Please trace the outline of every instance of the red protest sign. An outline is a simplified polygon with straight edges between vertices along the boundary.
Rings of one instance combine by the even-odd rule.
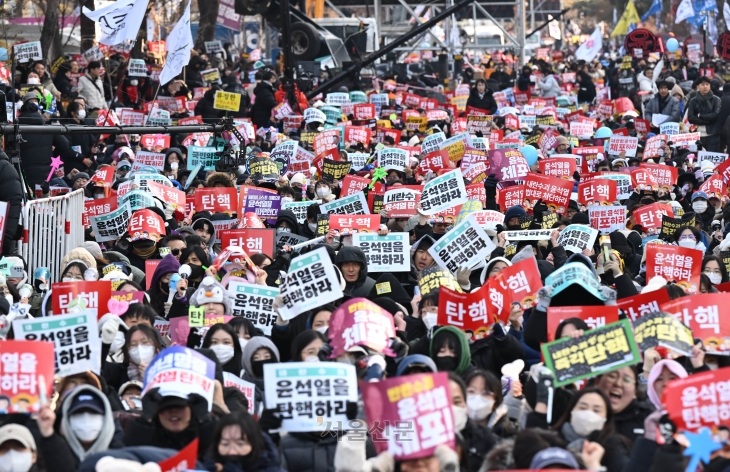
[[[140,145],[145,149],[156,152],[160,152],[161,150],[170,147],[170,135],[164,135],[158,134],[156,135],[141,135],[140,140]]]
[[[525,184],[512,186],[498,190],[497,201],[501,208],[507,209],[516,205],[521,206],[524,204],[525,188]]]
[[[465,186],[467,196],[467,200],[479,200],[482,204],[482,208],[484,208],[486,204],[486,191],[483,183],[479,182],[479,183],[470,184]]]
[[[150,190],[150,193],[164,202],[169,203],[179,209],[185,208],[186,203],[186,196],[184,192],[173,187],[168,187],[162,184],[150,180],[147,184]],[[197,190],[203,190],[202,188]]]
[[[223,230],[220,235],[222,248],[227,248],[230,246],[237,246],[241,248],[248,254],[257,254],[261,253],[271,256],[275,254],[274,248],[275,234],[275,229],[245,228],[247,229],[237,229]]]
[[[628,317],[634,322],[639,318],[650,313],[660,311],[661,305],[670,300],[668,292],[663,288],[658,290],[617,300],[617,307]]]
[[[668,136],[665,134],[658,134],[646,140],[643,156],[644,160],[661,157],[665,151],[663,149],[666,144],[668,140]]]
[[[376,135],[374,139],[375,143],[385,143],[385,138],[388,137],[392,138],[395,143],[399,143],[402,131],[403,130],[398,130],[380,127],[376,127]]]
[[[446,445],[453,449],[455,445],[455,433],[448,376],[446,372],[409,375],[387,379],[379,382],[361,384],[361,391],[369,424],[374,425],[373,441],[378,453],[389,451],[397,461],[401,461],[432,456],[437,446]]]
[[[159,241],[166,233],[165,228],[165,224],[161,217],[156,213],[147,209],[142,209],[133,213],[129,221],[127,233],[132,237],[132,241],[143,239],[147,239],[155,241]]]
[[[517,130],[521,129],[520,128],[519,118],[513,114],[507,114],[504,119],[504,125],[506,129]]]
[[[715,428],[721,425],[727,425],[730,418],[730,368],[723,368],[713,371],[703,372],[669,382],[662,393],[662,403],[669,415],[670,420],[676,425],[678,430],[685,430],[694,431],[705,426]]]
[[[573,186],[573,181],[538,174],[530,172],[525,180],[525,192],[524,199],[530,202],[530,207],[534,206],[535,202],[541,199],[550,209],[554,210],[558,213],[564,214],[568,204]]]
[[[361,191],[365,188],[371,183],[371,179],[366,178],[357,176],[351,174],[347,174],[344,178],[342,182],[341,187],[340,198],[352,195],[357,193]]]
[[[498,303],[498,295],[490,288],[489,298],[495,306],[501,306],[501,308],[497,313],[499,320],[506,324],[508,323],[508,319],[512,303],[518,303],[525,310],[533,306],[536,293],[543,285],[537,265],[534,259],[526,259],[504,269],[498,274],[490,280],[490,286],[499,291],[505,299]]]
[[[187,470],[195,468],[197,463],[199,439],[195,438],[194,440],[173,456],[158,463],[159,466],[162,472],[175,472]]]
[[[490,114],[489,110],[486,110],[474,107],[468,106],[470,107],[466,107],[464,116],[468,117],[471,116],[489,116]]]
[[[637,133],[645,136],[647,134],[651,131],[651,125],[648,120],[639,118],[635,118],[634,123],[635,129]]]
[[[388,346],[390,338],[396,335],[393,319],[393,314],[389,313],[374,303],[364,298],[354,298],[339,306],[331,316],[328,333],[333,351],[330,357],[334,358],[349,350],[353,346],[362,345],[387,355],[395,355]]]
[[[700,187],[700,191],[706,193],[709,198],[717,198],[727,202],[727,186],[720,175],[714,174],[706,179]]]
[[[236,188],[226,187],[216,187],[214,188],[200,188],[195,190],[194,198],[194,203],[196,211],[209,211],[212,213],[235,213],[237,210],[236,206],[238,197],[238,193]]]
[[[439,300],[437,325],[442,326],[454,326],[465,332],[473,340],[483,339],[489,335],[489,329],[497,320],[495,309],[489,302],[488,284],[484,284],[477,290],[470,293],[459,293],[442,285]]]
[[[358,142],[368,146],[371,138],[371,130],[368,128],[360,126],[345,126],[345,142],[348,146]]]
[[[374,104],[357,104],[353,106],[353,115],[355,120],[370,120],[376,118],[376,108]]]
[[[437,172],[450,166],[450,160],[447,150],[439,150],[427,154],[420,162],[417,173],[425,175],[430,171]]]
[[[594,179],[589,181],[579,183],[578,188],[578,203],[585,205],[608,203],[616,201],[617,189],[617,182],[609,179]]]
[[[77,282],[62,282],[52,284],[52,303],[54,315],[69,314],[68,307],[71,302],[78,299],[83,299],[86,306],[85,311],[79,308],[78,312],[84,312],[92,314],[99,318],[108,312],[107,304],[111,296],[112,288],[111,281],[81,281]]]
[[[10,404],[0,407],[0,411],[4,413],[21,413],[28,414],[38,412],[42,406],[41,400],[50,398],[52,394],[55,368],[54,351],[54,342],[44,341],[0,340],[0,351],[2,355],[0,359],[0,378],[2,378],[2,394]]]
[[[632,186],[636,189],[641,190],[656,191],[659,187],[657,182],[652,172],[648,169],[639,167],[640,168],[633,168],[630,172],[632,182]]]
[[[110,213],[118,208],[118,197],[109,197],[104,199],[86,200],[84,203],[84,208],[83,212],[82,223],[85,227],[90,226],[90,217],[104,215]]]
[[[688,294],[694,294],[698,292],[701,267],[703,254],[701,250],[661,244],[650,244],[645,248],[646,256],[646,268],[647,280],[655,276],[660,276],[669,281],[676,281],[679,286]]]
[[[556,331],[561,322],[570,318],[578,318],[584,321],[593,329],[607,325],[619,321],[618,306],[570,306],[568,307],[548,307],[547,322],[547,329],[548,343],[555,340]]]
[[[150,289],[153,276],[155,270],[161,261],[161,259],[157,259],[151,260],[147,259],[149,260],[145,260],[145,270],[146,290]]]
[[[706,293],[666,301],[660,305],[660,309],[671,314],[692,330],[693,338],[701,338],[707,354],[730,355],[730,338],[727,337],[730,332],[730,318],[719,314],[725,314],[725,309],[730,303],[730,293]]]
[[[652,204],[643,206],[633,211],[634,224],[641,225],[647,233],[651,235],[661,233],[662,217],[664,215],[674,218],[673,210],[669,204],[659,203]]]
[[[250,228],[256,229],[259,228],[266,228],[260,217],[254,212],[246,212],[240,219],[238,227],[239,229]]]
[[[671,189],[674,184],[676,183],[678,175],[678,168],[673,166],[650,164],[641,164],[640,168],[646,168],[652,175],[658,186],[667,190]],[[632,176],[632,184],[633,182],[633,174]]]
[[[106,186],[111,186],[114,180],[115,176],[115,167],[104,167],[104,168],[97,170],[95,174],[91,178],[88,182],[92,185],[97,182],[103,183]]]
[[[342,235],[346,235],[356,233],[360,233],[377,232],[380,226],[380,214],[372,215],[349,215],[331,214],[329,217],[329,229],[337,231]]]
[[[576,170],[576,160],[573,158],[551,158],[547,159],[539,160],[540,173],[545,175],[568,179],[572,179],[573,174]]]
[[[464,171],[468,170],[471,167],[479,163],[483,163],[488,170],[489,168],[489,162],[487,158],[487,152],[482,150],[477,149],[467,146],[464,151],[464,154],[461,161],[460,168]]]

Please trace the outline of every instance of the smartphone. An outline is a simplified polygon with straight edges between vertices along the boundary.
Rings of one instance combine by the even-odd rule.
[[[611,251],[612,251],[610,237],[608,236],[601,236],[600,239],[601,251],[604,257],[604,264],[610,261]]]

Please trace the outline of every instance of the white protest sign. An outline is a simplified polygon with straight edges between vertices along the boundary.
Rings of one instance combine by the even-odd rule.
[[[612,155],[618,155],[625,151],[627,157],[635,157],[638,144],[638,137],[630,137],[619,135],[612,135],[610,139],[608,153]]]
[[[464,266],[471,268],[480,262],[484,261],[489,254],[494,250],[495,246],[491,239],[478,224],[473,216],[470,215],[460,223],[440,238],[428,251],[437,263],[437,264],[455,275],[459,268]]]
[[[369,208],[363,190],[349,196],[341,198],[325,204],[320,205],[321,214],[343,214],[347,215],[366,214],[370,214]]]
[[[32,60],[33,61],[43,60],[43,56],[41,48],[41,41],[34,41],[20,44],[15,44],[13,47],[15,57],[19,63],[24,63]]]
[[[614,206],[592,205],[588,207],[591,226],[603,234],[608,234],[617,230],[622,230],[626,228],[626,206]]]
[[[347,152],[347,159],[352,165],[352,170],[358,171],[362,169],[367,163],[367,162],[370,157],[369,153],[361,152]]]
[[[138,111],[128,110],[124,110],[120,118],[122,125],[131,126],[144,126],[144,122],[145,116],[144,112]]]
[[[421,213],[425,215],[432,215],[464,203],[467,201],[467,195],[461,170],[456,168],[455,170],[447,172],[433,179],[426,184],[422,193],[421,202]]]
[[[300,224],[304,224],[307,218],[307,207],[315,203],[315,201],[300,201],[296,202],[281,202],[281,210],[289,210],[293,212],[296,216],[297,220]]]
[[[279,293],[279,289],[260,285],[253,285],[239,281],[234,280],[229,282],[228,291],[228,295],[232,300],[232,316],[240,316],[251,321],[255,326],[263,331],[265,335],[270,336],[276,319],[276,313],[273,308],[273,303],[274,299]]]
[[[446,141],[445,133],[440,132],[427,136],[424,138],[421,144],[421,151],[424,156],[432,152],[438,151],[442,142]]]
[[[496,229],[496,225],[504,223],[504,213],[492,210],[483,210],[471,213],[474,217],[477,223],[484,229],[488,229],[492,230]]]
[[[385,272],[406,272],[410,271],[410,243],[408,233],[402,232],[395,232],[384,236],[380,236],[376,234],[360,233],[353,234],[352,239],[353,246],[360,248],[366,256],[368,261],[367,266],[369,271],[374,273]]]
[[[223,387],[234,387],[243,393],[248,402],[248,414],[256,414],[255,409],[255,384],[245,381],[236,375],[229,372],[223,372],[224,383]]]
[[[128,225],[128,220],[130,219],[132,212],[129,202],[119,206],[116,210],[104,215],[89,217],[95,240],[99,242],[113,241],[118,239],[124,235],[127,231]]]
[[[169,111],[158,108],[153,108],[150,112],[146,122],[146,126],[171,126],[171,117]]]
[[[304,121],[308,124],[312,122],[316,122],[323,123],[326,121],[326,116],[323,112],[316,108],[311,107],[304,110]]]
[[[598,235],[598,230],[588,226],[577,224],[573,224],[566,227],[560,234],[558,241],[558,245],[562,246],[566,251],[570,251],[574,253],[580,253],[585,249],[592,248],[595,241]]]
[[[394,169],[399,171],[403,171],[408,162],[409,154],[406,150],[394,148],[385,148],[378,151],[378,166],[386,170]]]
[[[91,313],[87,312],[53,316],[35,319],[17,319],[12,322],[16,340],[41,341],[54,342],[55,362],[55,373],[59,378],[88,371],[101,375],[101,342],[98,332],[97,317]]]
[[[140,170],[144,166],[151,166],[160,171],[164,170],[164,166],[165,154],[161,153],[157,153],[146,151],[138,151],[136,154],[134,163],[132,164],[131,171],[134,172]]]
[[[290,432],[300,432],[334,430],[343,430],[337,425],[346,425],[348,421],[346,413],[348,402],[356,402],[358,395],[356,371],[355,366],[328,362],[322,363],[290,362],[264,365],[264,388],[266,409],[275,409],[282,420],[281,429]]]
[[[570,134],[579,138],[580,139],[590,139],[593,135],[593,123],[584,123],[575,121],[570,123]]]
[[[349,98],[349,94],[347,93],[335,92],[337,93],[328,93],[326,97],[326,104],[328,105],[339,106],[344,104],[349,103],[350,99]]]
[[[665,134],[669,136],[679,134],[679,127],[680,127],[679,123],[671,122],[665,122],[660,125],[660,134]]]
[[[205,41],[204,43],[206,51],[209,54],[214,54],[218,52],[222,52],[223,48],[220,40],[217,40],[213,41]]]
[[[504,231],[505,239],[511,242],[518,241],[545,240],[550,240],[553,229],[536,229],[534,230],[520,230]]]
[[[159,388],[160,396],[176,396],[187,399],[190,394],[196,394],[205,398],[210,412],[212,408],[215,386],[215,363],[197,351],[181,346],[171,346],[158,353],[150,363],[145,371],[143,393],[143,397],[150,389]]]
[[[129,59],[128,74],[130,76],[136,76],[147,77],[147,70],[145,62],[143,59]]]
[[[343,293],[339,283],[339,279],[329,256],[325,248],[320,248],[295,258],[290,265],[290,270],[280,288],[283,306],[279,308],[279,313],[283,320],[292,319],[301,313],[334,301],[342,297]]]
[[[703,151],[698,151],[697,156],[696,162],[701,162],[705,160],[711,161],[716,165],[723,162],[728,158],[728,154],[724,153]]]

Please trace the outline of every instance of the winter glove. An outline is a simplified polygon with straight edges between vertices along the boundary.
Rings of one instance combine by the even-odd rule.
[[[496,198],[496,192],[498,181],[495,174],[489,175],[484,184],[486,196],[491,199]]]
[[[115,316],[108,319],[103,325],[101,331],[101,338],[103,344],[111,344],[114,340],[118,331],[121,321],[119,317]]]
[[[192,327],[189,332],[186,345],[189,348],[195,349],[199,348],[201,344],[202,336],[199,331],[197,327]]]
[[[389,338],[389,346],[392,351],[396,353],[396,360],[401,359],[407,355],[408,351],[408,345],[404,343],[399,339],[395,337]]]
[[[164,313],[166,317],[169,313],[170,307],[171,309],[172,302],[164,302]]]
[[[207,400],[202,396],[198,394],[192,393],[188,395],[188,403],[192,413],[193,417],[201,420],[207,417],[209,411],[209,405]]]
[[[445,445],[439,445],[434,451],[434,455],[438,460],[439,466],[439,470],[443,472],[455,472],[459,471],[459,455],[452,449]]]
[[[456,277],[458,282],[461,287],[465,292],[470,290],[471,286],[470,281],[470,277],[472,270],[464,265],[457,268]]]
[[[533,218],[536,223],[541,223],[543,218],[543,213],[548,211],[547,205],[540,198],[535,204],[533,210]]]
[[[553,372],[549,369],[543,366],[539,373],[537,384],[536,399],[536,403],[541,403],[548,404],[549,392],[553,385],[555,380]]]
[[[276,409],[264,409],[259,419],[259,424],[262,430],[266,432],[273,430],[279,429],[281,427],[282,421],[281,417],[277,416]]]
[[[158,412],[158,408],[159,404],[162,399],[161,395],[159,393],[159,387],[151,389],[142,397],[142,404],[143,418],[150,421],[156,416]]]
[[[358,404],[357,402],[347,401],[346,404],[346,416],[348,420],[352,420],[356,419],[358,411]]]

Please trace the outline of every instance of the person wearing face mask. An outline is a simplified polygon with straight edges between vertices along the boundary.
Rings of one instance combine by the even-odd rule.
[[[437,329],[434,333],[430,343],[429,355],[434,361],[439,371],[443,371],[454,372],[458,374],[463,374],[471,365],[471,355],[467,338],[459,328],[452,326],[444,326]]]
[[[318,356],[323,345],[327,343],[327,338],[321,333],[311,329],[309,329],[302,332],[294,338],[291,347],[291,362],[320,362],[322,359]]]
[[[202,347],[211,349],[215,354],[224,372],[228,372],[239,377],[242,373],[241,357],[242,359],[242,349],[235,331],[230,325],[218,323],[212,326],[207,332],[204,337]]]
[[[188,287],[196,289],[206,274],[206,270],[210,265],[209,256],[203,248],[199,246],[189,246],[184,249],[181,252],[180,258],[181,264],[186,264],[191,267],[191,272],[188,278]]]
[[[289,210],[281,210],[278,215],[274,226],[277,234],[284,233],[284,232],[293,234],[300,235],[300,226],[298,223],[296,216],[293,211]]]
[[[149,290],[146,291],[149,298],[149,304],[155,311],[158,315],[163,316],[169,314],[165,306],[169,297],[170,288],[169,283],[171,276],[179,271],[180,263],[171,253],[163,258],[155,270],[153,274]]]
[[[79,172],[91,172],[95,166],[92,156],[92,149],[98,141],[99,136],[94,134],[79,134],[69,133],[67,137],[69,143],[69,147],[78,151],[75,155],[68,153],[67,157],[63,162],[64,166],[64,170],[67,174],[76,168]],[[76,102],[72,102],[68,105],[67,114],[70,119],[68,124],[72,125],[85,126],[86,111],[80,103]]]
[[[320,207],[318,203],[313,203],[307,207],[306,212],[306,221],[300,227],[300,234],[309,238],[309,239],[313,239],[316,237],[317,223],[317,215],[321,214]]]
[[[281,468],[279,451],[269,436],[263,432],[254,417],[245,412],[236,412],[222,417],[217,423],[213,438],[213,448],[205,462],[206,470],[277,472],[285,470],[292,471],[290,467],[285,469]]]
[[[717,256],[711,255],[704,256],[702,263],[702,273],[708,277],[713,286],[728,282],[730,280],[725,264]]]
[[[159,334],[155,329],[145,324],[137,324],[126,331],[125,343],[122,349],[123,358],[121,363],[103,361],[102,366],[102,374],[108,386],[116,390],[123,384],[131,380],[143,381],[146,368],[153,359],[163,348]]]
[[[335,198],[333,194],[330,186],[327,182],[320,180],[315,185],[315,198],[318,202],[323,203],[327,203]]]
[[[258,412],[263,406],[264,395],[263,380],[263,365],[271,363],[276,363],[280,362],[280,358],[279,351],[271,340],[263,336],[257,336],[250,339],[244,348],[242,354],[242,358],[244,373],[241,378],[256,385],[256,391],[254,399],[255,404],[254,411]]]
[[[34,438],[30,431],[25,426],[17,424],[6,424],[0,428],[0,472],[35,472],[42,469],[38,466],[39,455]]]
[[[288,185],[282,185],[277,188],[277,192],[280,197],[281,195],[281,200],[282,204],[285,203],[290,203],[297,201],[296,194],[294,189]],[[300,198],[302,193],[299,193]]]
[[[505,212],[505,216],[504,220],[507,230],[520,230],[520,218],[526,217],[526,212],[524,208],[520,205],[516,205],[511,207]]]
[[[678,246],[686,248],[701,250],[704,254],[706,250],[705,244],[701,241],[701,234],[695,227],[689,226],[685,226],[677,229],[674,234],[675,242]]]
[[[468,414],[469,408],[467,402],[467,388],[463,379],[454,372],[449,372],[449,392],[451,397],[454,425],[456,432],[457,451],[461,449],[460,470],[471,472],[479,472],[488,452],[495,446],[497,439],[488,426],[479,424],[471,419]]]
[[[715,208],[709,204],[709,196],[704,192],[698,191],[693,193],[691,199],[691,206],[692,210],[702,221],[704,228],[711,228],[712,221],[715,219]]]
[[[505,402],[508,398],[514,405],[519,407],[520,401],[511,396],[511,392],[503,398],[501,381],[489,371],[479,369],[471,371],[465,376],[466,390],[466,401],[469,419],[478,424],[487,426],[497,435],[503,438],[515,435],[518,429],[516,425],[511,422],[508,413],[508,406]]]
[[[116,426],[110,405],[105,395],[95,388],[88,386],[82,386],[76,388],[65,398],[61,407],[60,433],[66,441],[75,457],[76,467],[70,470],[75,470],[80,462],[90,455],[110,449],[117,449],[125,446],[115,430]]]
[[[303,197],[303,189],[306,182],[306,177],[301,173],[297,173],[292,176],[289,183],[294,193],[293,195],[294,201],[302,201]]]

